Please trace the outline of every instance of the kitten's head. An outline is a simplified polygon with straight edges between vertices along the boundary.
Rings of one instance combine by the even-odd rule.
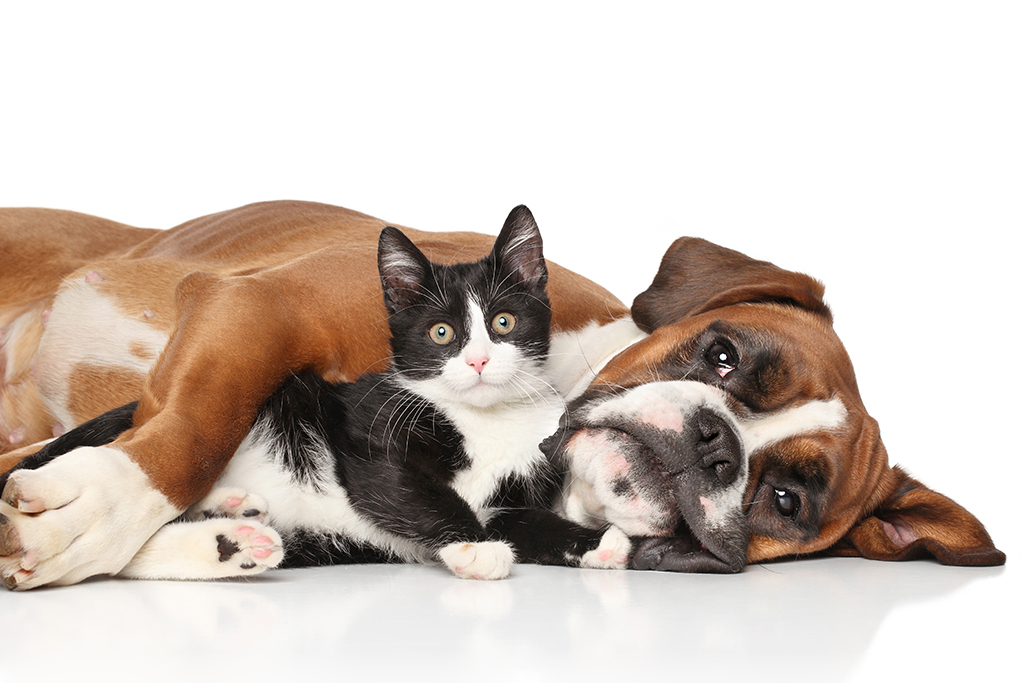
[[[398,228],[386,227],[380,235],[378,261],[385,301],[389,314],[395,368],[406,386],[430,400],[485,407],[503,402],[532,401],[543,385],[539,377],[548,353],[551,313],[546,291],[547,273],[539,230],[529,210],[524,205],[512,209],[489,255],[477,262],[445,265],[431,262]]]

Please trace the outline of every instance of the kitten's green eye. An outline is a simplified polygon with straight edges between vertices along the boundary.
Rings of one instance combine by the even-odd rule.
[[[431,340],[440,345],[446,345],[455,339],[455,333],[451,326],[445,323],[438,323],[431,328],[429,334]]]
[[[497,333],[503,335],[507,334],[512,331],[516,324],[516,317],[509,313],[501,313],[496,315],[492,321],[492,329]]]

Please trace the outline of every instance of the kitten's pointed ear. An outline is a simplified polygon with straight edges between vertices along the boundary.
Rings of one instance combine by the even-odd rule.
[[[379,237],[378,252],[378,265],[385,303],[390,314],[416,304],[421,301],[430,267],[429,262],[421,251],[399,229],[389,226],[383,229]]]
[[[543,254],[542,240],[539,229],[530,210],[524,204],[514,208],[508,216],[503,227],[496,240],[492,253],[499,264],[513,276],[526,283],[541,287],[546,286],[548,274]]]

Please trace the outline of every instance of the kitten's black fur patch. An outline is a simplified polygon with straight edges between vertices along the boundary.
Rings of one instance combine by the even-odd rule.
[[[545,289],[547,278],[539,233],[528,209],[518,206],[509,216],[491,254],[477,263],[433,264],[397,229],[387,227],[381,234],[378,262],[392,335],[393,366],[387,371],[365,376],[352,383],[331,383],[311,372],[297,373],[286,380],[261,409],[249,438],[271,446],[270,454],[299,487],[325,497],[334,486],[340,486],[353,510],[376,527],[423,546],[431,554],[448,544],[502,539],[514,547],[517,561],[551,564],[578,564],[581,556],[599,545],[604,531],[583,528],[551,512],[565,473],[538,453],[529,474],[511,474],[498,480],[485,507],[492,511],[484,522],[451,485],[456,476],[472,464],[462,435],[440,408],[410,389],[416,382],[438,377],[445,362],[459,352],[460,343],[436,344],[427,340],[433,326],[442,320],[456,340],[467,340],[466,313],[471,292],[487,320],[498,312],[514,314],[515,326],[500,339],[518,348],[527,362],[543,363],[549,350],[551,313]],[[356,541],[322,524],[314,528],[279,528],[285,543],[284,567],[400,561],[392,549]],[[111,411],[62,436],[17,467],[35,468],[76,447],[105,445],[132,426],[135,403]],[[229,548],[218,539],[221,558]]]
[[[379,528],[435,551],[448,544],[501,539],[514,544],[519,560],[563,564],[574,561],[598,544],[602,532],[582,528],[551,513],[563,476],[550,462],[540,457],[529,475],[511,475],[500,480],[485,507],[499,510],[487,526],[451,486],[454,478],[471,464],[463,436],[442,411],[408,385],[438,376],[446,361],[459,353],[470,332],[465,326],[470,298],[482,306],[485,319],[497,312],[512,312],[517,325],[500,340],[517,346],[526,358],[543,363],[549,347],[551,313],[545,289],[547,279],[538,230],[525,207],[513,210],[489,257],[474,263],[442,265],[430,262],[399,230],[389,228],[382,231],[378,261],[392,335],[393,367],[383,373],[363,376],[354,383],[332,384],[311,372],[291,376],[265,405],[256,427],[274,434],[275,449],[298,482],[316,488],[325,448],[333,460],[333,481],[344,489],[352,508]],[[317,565],[392,558],[389,551],[365,547],[335,534],[299,529],[285,535],[285,566]],[[440,345],[427,341],[431,328],[440,320],[449,326],[455,342]]]

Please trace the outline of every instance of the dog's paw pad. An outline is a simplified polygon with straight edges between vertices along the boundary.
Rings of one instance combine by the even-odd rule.
[[[256,573],[277,566],[283,558],[283,545],[279,534],[271,528],[256,524],[233,524],[221,530],[215,537],[218,563],[227,563],[248,573]]]
[[[189,516],[195,519],[225,518],[232,519],[244,519],[262,523],[267,522],[268,512],[268,502],[260,496],[241,489],[229,488],[220,488],[213,491],[193,508],[197,511]]]
[[[616,526],[611,526],[603,535],[597,548],[584,554],[581,559],[581,567],[590,568],[613,569],[624,569],[627,565],[632,548],[632,544],[627,535]]]
[[[510,545],[501,541],[476,543],[455,543],[447,545],[439,551],[439,558],[458,577],[481,580],[494,580],[506,578],[509,574],[514,561],[514,554]]]

